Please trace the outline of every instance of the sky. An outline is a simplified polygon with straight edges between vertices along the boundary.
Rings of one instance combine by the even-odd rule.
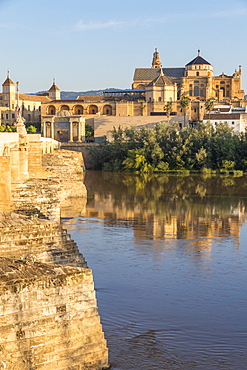
[[[163,67],[183,67],[197,55],[197,50],[201,49],[201,56],[214,66],[214,76],[223,73],[230,75],[241,65],[243,73],[242,86],[247,92],[247,50],[246,46],[247,22],[247,0],[188,1],[144,0],[69,0],[0,0],[0,81],[4,82],[8,70],[13,81],[20,81],[20,93],[29,93],[48,90],[52,84],[54,77],[58,87],[64,91],[85,91],[95,89],[115,88],[130,89],[135,68],[150,67],[155,46],[159,50]]]

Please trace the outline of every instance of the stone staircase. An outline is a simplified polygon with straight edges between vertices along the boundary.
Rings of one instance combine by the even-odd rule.
[[[25,217],[16,215],[15,220],[19,222],[13,225],[5,219],[5,226],[2,226],[0,221],[0,228],[1,232],[0,237],[0,257],[38,261],[43,263],[47,263],[64,265],[87,268],[87,264],[83,256],[79,251],[77,244],[72,239],[65,229],[62,228],[62,225],[55,222],[43,220],[36,218],[31,219],[28,223],[23,223],[21,224],[19,220],[23,221]]]
[[[36,216],[43,219],[49,219],[60,220],[60,201],[58,196],[60,190],[60,186],[59,182],[53,179],[32,179],[27,181],[23,184],[13,189],[11,193],[11,208],[13,212],[30,216]]]

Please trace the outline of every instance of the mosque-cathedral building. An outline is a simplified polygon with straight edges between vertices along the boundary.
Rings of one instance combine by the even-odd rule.
[[[186,113],[190,122],[202,121],[206,113],[204,102],[208,99],[214,100],[215,104],[228,105],[238,108],[245,108],[247,104],[244,91],[241,86],[242,73],[241,67],[230,76],[223,73],[218,76],[213,76],[213,66],[201,56],[199,50],[197,56],[183,67],[177,68],[163,68],[158,50],[156,47],[150,68],[135,68],[132,86],[130,90],[105,91],[102,96],[80,96],[72,100],[61,100],[60,93],[55,81],[45,95],[29,95],[16,93],[16,85],[11,79],[9,75],[2,85],[2,91],[0,99],[1,124],[13,124],[18,99],[19,105],[22,109],[22,114],[27,122],[37,122],[41,120],[43,135],[63,141],[83,141],[85,133],[85,120],[89,122],[95,117],[132,117],[148,117],[165,116],[164,105],[169,101],[172,105],[171,116],[176,117],[176,121],[183,120],[183,111],[180,105],[180,99],[184,94],[190,98],[190,105]],[[66,128],[65,121],[69,122]],[[157,121],[162,120],[157,117]]]

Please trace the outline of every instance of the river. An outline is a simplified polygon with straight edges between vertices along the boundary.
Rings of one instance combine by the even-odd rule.
[[[247,370],[247,184],[246,177],[216,176],[135,175],[97,172],[86,172],[85,182],[88,192],[88,200],[86,208],[79,217],[64,217],[62,221],[76,242],[93,271],[100,315],[109,349],[109,360],[114,370],[148,369],[187,370],[199,369],[208,370]]]

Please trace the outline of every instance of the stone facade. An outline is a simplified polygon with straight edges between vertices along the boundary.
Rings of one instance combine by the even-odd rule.
[[[61,132],[62,137],[56,136],[57,139],[66,142],[83,141],[83,138],[79,138],[77,133],[74,134],[72,128],[66,128],[66,135],[63,134],[64,124],[56,118],[63,110],[72,117],[82,116],[87,124],[94,125],[88,120],[96,117],[103,116],[105,122],[110,122],[112,117],[133,117],[164,116],[165,121],[166,112],[164,110],[164,105],[169,102],[172,106],[170,122],[177,121],[183,126],[183,110],[180,105],[180,99],[184,94],[190,98],[190,103],[186,113],[188,121],[202,121],[206,113],[204,104],[207,99],[212,99],[216,103],[231,104],[236,107],[245,107],[247,103],[244,97],[244,91],[241,86],[242,72],[241,66],[230,76],[223,73],[218,76],[213,76],[213,65],[201,57],[199,50],[197,56],[183,67],[167,68],[163,68],[157,47],[153,55],[152,66],[149,68],[136,68],[134,74],[132,86],[132,90],[114,91],[107,91],[101,96],[79,96],[74,100],[66,100],[66,101],[55,99],[50,102],[43,103],[41,108],[42,124],[43,133],[48,137],[54,137],[54,131]],[[53,121],[56,122],[53,129],[46,130],[46,121],[51,126]],[[176,115],[179,119],[174,119]]]
[[[81,370],[106,368],[107,362],[107,349],[97,310],[94,286],[91,270],[87,269],[66,266],[41,264],[37,262],[31,263],[19,260],[14,260],[0,257],[0,363],[3,368],[20,370],[43,369],[41,370],[76,369]]]
[[[19,94],[17,91],[18,87],[18,83],[14,83],[10,77],[9,72],[6,79],[2,85],[2,93],[0,93],[0,102],[1,124],[8,125],[13,125],[14,121],[16,117],[16,109],[19,104],[21,110],[21,114],[25,121],[30,122],[41,122],[41,104],[51,101],[53,99],[60,99],[60,91],[54,82],[51,87],[45,95],[37,95]]]
[[[81,154],[59,150],[52,154],[41,155],[42,144],[37,141],[26,140],[27,155],[22,156],[22,141],[13,139],[19,139],[19,134],[12,134],[2,140],[0,160],[1,165],[0,226],[0,368],[23,370],[39,369],[44,370],[62,369],[85,370],[100,370],[108,368],[108,352],[98,312],[92,273],[74,241],[60,223],[61,210],[65,203],[65,212],[69,202],[73,205],[73,199],[84,199],[77,204],[85,206],[86,190],[83,181],[83,172],[84,166]],[[23,163],[28,165],[28,179],[24,178],[21,169]],[[35,159],[31,159],[29,155],[33,150]],[[29,160],[34,165],[29,167]],[[33,170],[35,177],[31,175]]]

